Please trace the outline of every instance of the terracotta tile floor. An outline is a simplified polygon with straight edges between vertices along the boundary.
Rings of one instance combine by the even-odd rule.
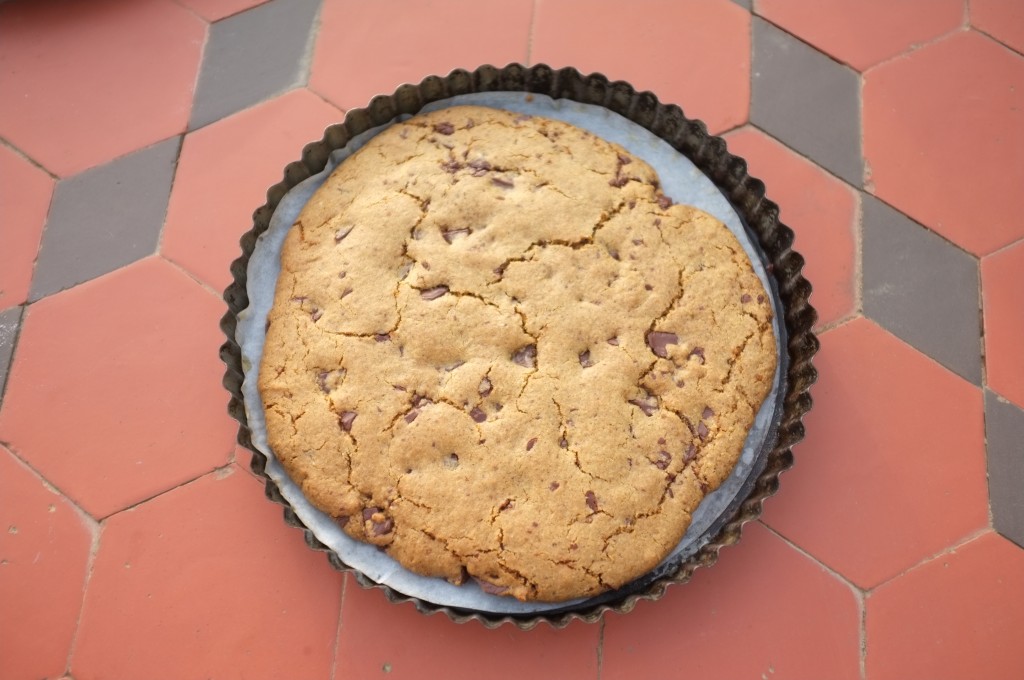
[[[1019,679],[1024,673],[1024,228],[1016,200],[1024,181],[1024,7],[1018,0],[735,1],[433,0],[269,0],[15,0],[0,3],[0,586],[0,680],[51,678],[504,678]],[[513,61],[571,65],[628,80],[704,120],[750,163],[796,233],[820,315],[819,380],[795,467],[737,546],[660,600],[592,625],[491,630],[421,615],[335,572],[284,523],[236,444],[218,359],[220,296],[252,212],[303,145],[372,95],[450,68]]]

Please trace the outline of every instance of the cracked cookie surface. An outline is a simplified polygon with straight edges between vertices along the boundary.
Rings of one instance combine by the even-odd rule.
[[[485,591],[525,600],[562,601],[619,587],[651,570],[679,543],[700,500],[729,477],[775,374],[776,351],[770,303],[740,244],[723,224],[697,209],[671,203],[660,191],[654,170],[619,147],[562,122],[479,107],[454,107],[410,119],[387,129],[340,165],[307,204],[287,237],[259,375],[270,447],[306,496],[354,538],[379,546],[409,570],[459,583],[473,577]]]

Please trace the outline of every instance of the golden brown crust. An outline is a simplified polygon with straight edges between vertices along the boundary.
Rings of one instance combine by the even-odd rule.
[[[653,568],[680,540],[698,503],[730,474],[775,371],[775,351],[769,302],[740,245],[724,225],[696,209],[672,204],[658,192],[655,171],[620,148],[561,122],[476,107],[458,107],[427,114],[389,128],[339,166],[302,212],[287,238],[260,373],[270,446],[309,499],[354,537],[380,546],[409,569],[459,582],[473,576],[489,591],[529,600],[561,601],[619,587]]]

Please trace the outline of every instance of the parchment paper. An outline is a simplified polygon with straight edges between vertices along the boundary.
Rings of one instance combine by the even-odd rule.
[[[265,416],[257,387],[257,376],[263,348],[266,316],[271,308],[280,267],[279,258],[284,238],[308,199],[337,165],[385,128],[388,124],[365,132],[331,155],[327,168],[293,188],[279,203],[268,230],[260,236],[248,266],[248,294],[251,306],[239,313],[236,339],[241,348],[245,378],[242,389],[253,444],[269,458],[266,470],[305,525],[325,544],[337,552],[343,561],[378,583],[386,584],[399,592],[440,605],[490,612],[516,614],[535,613],[572,606],[583,600],[554,603],[523,603],[511,598],[485,594],[473,581],[457,587],[441,579],[423,577],[409,572],[376,547],[350,539],[328,516],[311,506],[278,462],[266,442]],[[735,210],[710,180],[686,158],[654,134],[603,107],[533,95],[517,92],[495,92],[464,95],[426,105],[424,112],[462,104],[482,105],[563,120],[622,146],[651,165],[659,175],[664,193],[676,202],[696,206],[723,221],[738,238],[766,290],[770,290],[766,271]],[[676,556],[692,554],[710,540],[707,530],[732,502],[753,470],[759,449],[769,431],[781,380],[781,361],[770,394],[760,409],[736,469],[720,488],[705,498],[693,516],[692,523],[681,542],[661,566]],[[777,346],[780,338],[777,308],[774,323]],[[401,116],[391,123],[410,117]]]

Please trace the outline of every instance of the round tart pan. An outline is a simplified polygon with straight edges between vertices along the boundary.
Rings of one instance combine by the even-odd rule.
[[[576,618],[593,623],[607,610],[629,612],[640,599],[660,599],[669,584],[687,582],[697,567],[713,565],[721,548],[739,541],[742,524],[760,516],[762,501],[777,491],[779,474],[793,464],[791,447],[803,438],[802,417],[812,405],[808,389],[817,376],[811,360],[819,345],[811,330],[817,315],[808,302],[811,287],[801,274],[804,259],[792,249],[793,232],[778,220],[778,206],[766,199],[763,182],[747,175],[745,161],[728,153],[724,140],[708,135],[704,123],[686,118],[679,106],[661,104],[651,92],[637,92],[626,82],[610,82],[601,74],[583,75],[571,68],[555,70],[543,65],[530,67],[514,64],[503,67],[483,66],[472,72],[457,70],[444,77],[430,76],[417,85],[403,85],[392,95],[375,97],[366,108],[350,110],[342,123],[329,127],[321,141],[306,145],[301,159],[286,166],[283,180],[267,191],[267,203],[255,211],[253,227],[241,238],[242,255],[230,265],[234,280],[223,295],[229,309],[220,322],[226,339],[219,352],[227,367],[223,383],[231,394],[228,413],[239,422],[238,442],[253,452],[252,470],[266,480],[266,497],[284,506],[285,523],[303,530],[307,546],[327,553],[330,564],[340,571],[351,571],[361,586],[382,588],[390,602],[412,601],[422,613],[443,612],[459,623],[475,618],[490,628],[509,622],[527,630],[542,621],[561,628]],[[753,465],[739,492],[701,537],[700,549],[683,553],[621,589],[559,608],[525,614],[503,614],[439,605],[377,583],[349,565],[305,526],[266,471],[267,457],[253,445],[242,393],[243,371],[241,350],[235,339],[239,313],[248,308],[247,268],[259,236],[267,230],[275,209],[287,192],[305,179],[325,169],[330,153],[347,145],[353,137],[405,114],[415,114],[428,104],[460,95],[483,92],[513,92],[534,93],[606,108],[653,133],[691,161],[721,191],[738,214],[768,273],[769,291],[779,318],[780,367],[781,381],[771,424]]]

